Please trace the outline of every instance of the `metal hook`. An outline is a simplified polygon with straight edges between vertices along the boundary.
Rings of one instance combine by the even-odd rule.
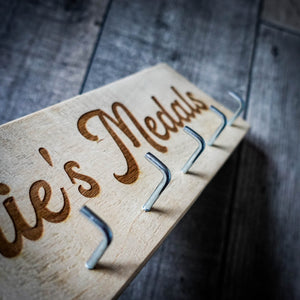
[[[239,107],[234,114],[232,118],[228,121],[228,124],[230,127],[239,116],[241,114],[245,107],[245,102],[240,96],[233,92],[230,91],[227,93],[239,103]]]
[[[84,215],[99,228],[102,232],[104,236],[104,238],[97,247],[88,260],[85,264],[86,268],[90,269],[94,269],[95,266],[100,259],[103,255],[107,248],[110,244],[112,240],[113,236],[112,232],[109,226],[98,216],[90,209],[86,206],[83,206],[80,210],[80,212]]]
[[[163,176],[163,178],[154,191],[148,200],[143,206],[143,210],[147,212],[151,210],[152,207],[160,195],[162,193],[169,183],[171,179],[171,173],[167,166],[161,162],[158,158],[153,155],[152,153],[148,152],[145,156],[146,159],[155,166],[162,172]]]
[[[221,117],[222,121],[222,123],[215,132],[207,144],[211,147],[217,138],[219,136],[226,126],[227,122],[227,119],[225,115],[219,110],[214,106],[212,104],[210,107],[210,110],[214,112]]]
[[[204,151],[205,147],[206,144],[204,139],[195,131],[189,127],[187,126],[185,126],[183,130],[198,142],[199,145],[195,152],[193,153],[189,159],[185,164],[182,169],[183,174],[184,173],[187,173],[188,171],[201,154]]]

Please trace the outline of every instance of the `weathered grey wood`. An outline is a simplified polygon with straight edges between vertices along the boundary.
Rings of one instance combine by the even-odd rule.
[[[262,19],[267,21],[286,28],[298,31],[300,33],[300,0],[264,0],[264,6],[263,10]]]
[[[299,159],[300,149],[300,108],[299,104],[300,90],[299,81],[300,59],[300,37],[272,29],[262,25],[259,34],[257,51],[255,56],[248,113],[247,118],[252,127],[247,143],[243,144],[235,196],[232,222],[226,266],[225,279],[223,283],[223,299],[300,299],[300,245],[299,228],[300,204],[299,200],[300,190],[299,180],[300,176],[300,163]]]
[[[123,295],[122,299],[174,298],[178,299],[213,298],[237,299],[276,298],[299,299],[299,230],[299,208],[295,199],[299,189],[295,183],[299,174],[299,163],[295,153],[299,152],[299,109],[293,101],[299,98],[299,55],[299,38],[262,27],[252,81],[249,121],[254,126],[253,133],[243,148],[242,165],[237,174],[239,181],[235,184],[236,169],[239,159],[239,152],[232,157],[200,198]],[[113,2],[85,89],[91,89],[115,80],[157,62],[166,61],[208,93],[229,106],[231,102],[219,98],[226,89],[234,89],[246,96],[258,1],[227,1],[184,1],[117,1]],[[55,4],[51,1],[25,3],[12,1],[1,1],[1,22],[0,67],[1,82],[0,97],[0,123],[5,122],[77,94],[99,29],[95,24],[103,12],[101,5],[105,2],[83,1],[67,10],[62,9],[62,3]],[[295,1],[283,1],[285,8],[278,3],[266,11],[271,0],[265,0],[263,20],[285,27],[294,26],[297,13],[286,8],[290,3],[295,6]],[[229,248],[223,252],[232,200],[235,204]],[[270,113],[263,117],[260,113],[267,110],[264,105],[275,110],[276,122],[271,126]],[[285,13],[283,23],[276,23],[277,13]],[[224,281],[222,263],[224,252],[227,256]],[[216,290],[222,282],[223,288],[221,293]],[[255,182],[252,177],[260,175]]]
[[[89,90],[115,80],[150,65],[163,61],[171,65],[204,90],[229,107],[233,102],[223,97],[225,91],[232,88],[245,96],[247,87],[256,20],[258,11],[258,1],[212,1],[200,3],[199,1],[113,1],[86,83],[85,90]],[[121,297],[123,299],[194,299],[198,297],[211,298],[216,297],[220,273],[224,240],[226,240],[226,229],[232,194],[232,185],[234,181],[236,154],[208,188],[188,214]]]
[[[1,1],[0,17],[1,21],[0,68],[1,87],[0,92],[0,123],[4,123],[53,104],[57,102],[78,94],[96,41],[105,9],[107,4],[108,0],[72,1],[15,1]]]

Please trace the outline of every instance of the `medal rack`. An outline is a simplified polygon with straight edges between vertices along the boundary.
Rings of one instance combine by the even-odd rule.
[[[211,98],[165,64],[160,64],[118,81],[4,125],[0,127],[0,158],[1,162],[0,181],[0,197],[2,204],[0,211],[1,229],[0,233],[1,267],[0,289],[3,298],[23,297],[32,299],[51,298],[111,299],[117,297],[143,266],[191,206],[237,146],[249,129],[249,125],[239,117],[243,107],[243,100],[235,94],[230,95],[238,102],[238,109],[233,113]]]

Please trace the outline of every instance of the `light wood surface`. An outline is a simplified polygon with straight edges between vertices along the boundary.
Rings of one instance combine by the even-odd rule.
[[[219,102],[233,109],[235,104],[227,95],[227,90],[234,90],[246,99],[251,72],[256,30],[256,22],[259,10],[259,1],[211,1],[207,2],[191,1],[166,1],[118,0],[112,2],[101,38],[97,47],[84,90],[88,91],[101,85],[109,83],[149,65],[163,60]],[[219,299],[220,283],[223,273],[224,252],[227,247],[228,230],[231,214],[233,196],[236,186],[236,169],[239,162],[239,154],[237,150],[201,195],[190,210],[122,295],[119,299]],[[136,14],[135,20],[130,19]]]
[[[300,251],[299,217],[300,167],[297,161],[300,113],[296,102],[299,97],[299,77],[300,45],[297,14],[298,1],[198,0],[150,1],[136,0],[112,0],[105,10],[106,17],[100,22],[104,1],[97,1],[98,5],[93,1],[11,1],[1,0],[0,5],[1,24],[0,63],[1,86],[0,91],[0,122],[4,123],[75,95],[83,86],[86,91],[99,87],[162,61],[166,62],[195,84],[227,107],[233,102],[225,96],[227,90],[236,91],[244,97],[250,110],[243,118],[248,118],[254,133],[242,143],[208,185],[198,199],[123,293],[119,299],[238,299],[270,298],[275,299],[300,299],[300,276],[297,256]],[[277,121],[276,134],[271,128],[270,110]],[[92,56],[88,49],[95,50]],[[261,110],[266,112],[262,118]],[[85,74],[89,74],[85,83]]]
[[[183,123],[166,141],[149,134],[147,140],[142,136],[123,109],[117,109],[121,117],[140,143],[134,146],[124,133],[124,124],[119,128],[110,124],[132,155],[139,169],[134,180],[134,175],[120,177],[127,169],[124,156],[114,141],[115,136],[108,133],[98,117],[100,108],[112,117],[113,103],[119,102],[128,109],[145,129],[144,120],[146,116],[151,116],[159,122],[156,116],[157,111],[162,110],[150,97],[155,96],[175,120],[175,111],[171,104],[176,100],[182,102],[181,107],[188,108],[181,98],[173,92],[172,85],[193,108],[197,105],[202,108],[184,123],[197,130],[207,141],[219,125],[220,119],[207,108],[213,104],[229,117],[233,114],[197,88],[164,63],[109,85],[2,126],[0,131],[2,172],[0,182],[10,187],[10,192],[7,196],[11,196],[28,224],[34,228],[22,233],[26,236],[36,236],[29,240],[24,237],[21,253],[17,255],[9,248],[5,253],[5,257],[1,256],[1,289],[3,297],[25,297],[33,299],[50,296],[57,298],[94,298],[109,299],[117,296],[149,258],[198,197],[201,192],[223,164],[246,133],[249,125],[240,118],[233,127],[227,127],[212,147],[208,147],[186,176],[179,171],[198,144],[182,131]],[[95,271],[85,270],[84,263],[100,241],[101,235],[78,211],[85,203],[108,223],[114,233],[114,239]],[[140,209],[160,180],[160,173],[144,159],[144,154],[150,150],[168,166],[172,174],[171,183],[155,204],[154,209],[147,214]],[[2,205],[1,212],[1,229],[11,243],[14,239],[14,229],[7,213]],[[44,207],[33,205],[34,201],[42,200],[48,192],[39,186],[41,179],[51,186],[52,194],[47,205],[47,215]],[[82,116],[96,110],[98,114],[90,118],[85,127],[94,136],[98,136],[94,141],[86,134],[80,121]],[[63,195],[68,197],[70,208],[67,216],[52,218],[50,213],[68,209],[63,203]],[[42,235],[36,237],[38,231],[33,206],[42,224]],[[70,181],[72,174],[69,168],[88,177],[74,178],[74,184]],[[158,123],[157,131],[164,133],[164,127]],[[158,144],[149,143],[151,137]],[[16,289],[15,282],[23,282]],[[81,191],[92,189],[89,194]],[[40,192],[36,194],[35,185]]]

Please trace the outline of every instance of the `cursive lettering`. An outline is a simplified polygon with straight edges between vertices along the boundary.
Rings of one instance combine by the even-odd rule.
[[[122,183],[127,184],[133,183],[138,179],[139,171],[138,165],[134,157],[130,152],[126,145],[113,129],[111,125],[114,125],[119,128],[132,143],[134,147],[140,147],[141,143],[132,132],[119,114],[118,109],[121,109],[126,114],[137,129],[148,143],[157,150],[164,153],[168,148],[154,141],[151,137],[125,105],[119,102],[113,102],[112,107],[113,117],[101,109],[97,109],[83,114],[79,119],[77,125],[79,132],[87,139],[93,141],[98,141],[99,139],[98,135],[92,133],[88,130],[87,125],[88,121],[93,118],[98,117],[100,121],[111,136],[124,156],[127,166],[125,174],[120,175],[113,173],[115,178]],[[176,88],[172,86],[171,89],[179,98],[180,102],[177,100],[173,101],[170,106],[176,118],[171,115],[162,105],[155,96],[150,97],[158,107],[160,109],[155,113],[165,131],[161,133],[157,131],[158,128],[156,120],[150,116],[146,116],[144,120],[146,126],[149,131],[158,138],[162,140],[168,140],[170,137],[170,132],[178,132],[178,127],[183,127],[185,122],[189,122],[204,110],[208,109],[207,105],[201,100],[196,98],[191,92],[187,92],[186,94],[190,101],[186,99],[180,94]]]
[[[9,197],[2,202],[13,224],[15,233],[15,237],[13,241],[9,242],[0,227],[0,253],[6,257],[15,257],[22,251],[23,241],[22,237],[34,241],[39,239],[43,233],[43,219],[52,223],[60,223],[67,219],[71,209],[69,198],[64,188],[60,188],[63,199],[63,206],[60,211],[54,212],[48,209],[47,206],[50,201],[52,193],[51,186],[44,180],[38,180],[32,184],[29,190],[29,196],[31,204],[34,210],[36,222],[34,226],[30,226],[26,221],[20,211],[17,205],[14,197]],[[73,168],[80,168],[79,164],[74,161],[68,161],[64,166],[65,171],[73,184],[76,184],[75,179],[87,182],[90,186],[90,189],[85,189],[81,184],[78,188],[79,192],[85,197],[91,198],[97,196],[100,192],[100,186],[93,178],[74,171]],[[48,151],[44,148],[39,148],[39,153],[51,167],[53,166],[51,158]],[[0,195],[9,195],[10,189],[5,183],[0,183]],[[41,194],[44,196],[41,198]]]
[[[85,189],[81,184],[78,188],[79,192],[84,196],[90,198],[96,197],[100,192],[100,187],[96,181],[92,178],[86,175],[81,174],[74,171],[73,169],[74,167],[79,168],[80,168],[79,164],[77,162],[73,161],[68,161],[64,166],[65,171],[69,177],[72,183],[75,184],[75,178],[86,182],[90,185],[90,189]]]
[[[0,251],[3,256],[8,257],[13,257],[17,255],[21,252],[23,242],[22,241],[22,236],[30,240],[34,241],[40,238],[43,232],[43,218],[49,222],[56,223],[64,221],[68,216],[70,209],[69,199],[63,187],[61,190],[63,197],[63,208],[58,212],[53,212],[48,209],[47,206],[50,200],[52,192],[49,184],[43,180],[39,180],[32,184],[29,193],[30,200],[35,212],[36,220],[36,224],[31,227],[26,221],[19,210],[14,197],[7,198],[3,203],[4,206],[13,223],[15,232],[15,238],[13,242],[9,242],[4,235],[0,228]],[[44,193],[43,199],[40,198],[40,191],[42,188]]]

